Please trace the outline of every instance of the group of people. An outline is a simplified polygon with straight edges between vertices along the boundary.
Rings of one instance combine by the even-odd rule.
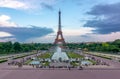
[[[31,66],[34,68],[38,68],[49,69],[68,69],[69,70],[74,69],[83,70],[83,67],[81,66],[73,67],[75,66],[53,66],[55,65],[49,66],[37,65],[32,64]]]
[[[92,57],[92,61],[93,60],[97,63],[94,65],[105,65],[109,66],[109,64],[104,61],[100,59],[98,59],[94,57]]]

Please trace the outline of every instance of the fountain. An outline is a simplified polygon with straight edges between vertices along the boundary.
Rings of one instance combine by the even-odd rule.
[[[61,61],[62,59],[62,61],[69,60],[69,59],[66,53],[64,52],[62,52],[61,47],[57,46],[56,51],[53,55],[52,57],[52,61],[53,60]]]

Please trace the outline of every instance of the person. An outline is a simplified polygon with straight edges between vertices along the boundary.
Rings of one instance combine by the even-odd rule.
[[[70,66],[68,66],[68,69],[71,70]]]
[[[36,65],[36,68],[39,68],[39,65]]]
[[[18,65],[19,69],[20,68],[22,67],[22,63],[19,62]]]
[[[33,69],[34,68],[34,64],[32,64]]]
[[[56,67],[52,66],[54,70],[54,68]]]
[[[78,69],[80,70],[83,70],[83,67],[81,66],[80,65]]]

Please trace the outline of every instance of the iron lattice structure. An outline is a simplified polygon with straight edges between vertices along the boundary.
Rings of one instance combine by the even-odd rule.
[[[65,41],[63,37],[61,26],[61,12],[60,9],[58,13],[59,17],[58,28],[57,36],[54,42],[54,44],[60,44],[58,43],[65,44]]]

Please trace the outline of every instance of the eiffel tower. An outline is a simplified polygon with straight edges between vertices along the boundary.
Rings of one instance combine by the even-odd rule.
[[[54,44],[65,44],[65,41],[63,37],[61,26],[61,13],[60,9],[58,13],[59,17],[58,28],[57,36],[54,42]]]

